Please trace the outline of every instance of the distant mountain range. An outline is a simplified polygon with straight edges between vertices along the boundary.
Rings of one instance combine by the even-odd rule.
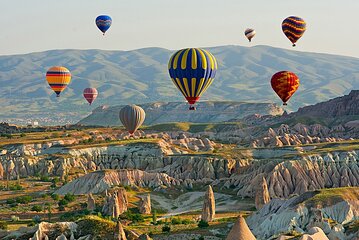
[[[187,105],[181,102],[161,102],[141,104],[140,106],[145,110],[146,114],[145,125],[152,125],[162,123],[181,122],[204,123],[215,123],[228,121],[232,119],[240,119],[252,114],[271,115],[275,116],[283,114],[283,109],[275,104],[267,103],[251,103],[229,102],[215,102],[207,101],[199,103],[196,111],[189,111]],[[111,126],[117,126],[122,125],[119,118],[119,112],[123,105],[121,106],[104,107],[100,107],[94,110],[92,114],[80,121],[79,124],[84,125]]]
[[[26,118],[33,119],[37,117],[50,118],[55,117],[68,118],[72,121],[79,120],[100,105],[119,105],[131,103],[137,104],[155,102],[183,101],[183,98],[170,80],[167,71],[167,63],[172,51],[159,48],[147,48],[130,51],[74,50],[56,50],[22,55],[0,56],[0,121],[9,117]],[[359,89],[359,59],[355,58],[325,54],[301,52],[264,46],[245,47],[237,46],[223,46],[208,48],[217,59],[219,64],[219,69],[214,83],[203,96],[202,100],[264,103],[280,103],[279,99],[272,90],[269,83],[272,75],[277,71],[286,70],[295,72],[300,78],[301,86],[289,102],[288,110],[296,110],[300,107],[315,103],[348,93],[353,89]],[[48,68],[54,65],[64,65],[73,73],[73,81],[58,100],[45,81],[45,74]],[[82,96],[82,90],[87,87],[96,87],[99,91],[99,96],[93,106],[88,106]]]

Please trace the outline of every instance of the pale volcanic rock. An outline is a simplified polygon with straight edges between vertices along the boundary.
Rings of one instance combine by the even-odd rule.
[[[331,152],[320,154],[311,154],[305,155],[294,160],[290,160],[279,162],[274,161],[264,162],[257,161],[245,167],[245,171],[241,171],[233,174],[226,181],[225,186],[231,186],[238,190],[237,194],[243,196],[254,197],[258,183],[256,179],[259,173],[263,173],[267,181],[268,190],[271,197],[287,197],[293,194],[301,194],[309,190],[347,186],[359,186],[359,151],[349,151],[347,152]],[[253,152],[256,158],[272,158],[277,159],[286,154],[298,154],[293,151],[288,151],[285,147],[277,150],[259,149]]]
[[[139,208],[139,212],[142,214],[151,214],[151,201],[150,194],[147,194],[147,195],[140,197]]]
[[[227,237],[226,240],[256,240],[255,236],[253,234],[249,228],[245,220],[242,216],[239,216],[239,217],[232,228]]]
[[[318,227],[314,227],[308,230],[308,234],[304,234],[303,236],[298,239],[300,240],[329,240],[329,239],[325,234],[321,228]]]
[[[77,226],[78,226],[76,223],[72,222],[62,222],[56,223],[40,222],[35,228],[35,232],[31,240],[49,240],[49,235],[53,234],[56,230],[57,229],[62,229],[62,231],[76,232]],[[62,234],[58,236],[55,237],[60,237],[55,239],[65,239],[67,237]]]
[[[126,188],[120,188],[116,190],[117,194],[117,198],[119,207],[119,209],[120,215],[128,210],[128,200],[127,193],[125,189]]]
[[[125,233],[125,232],[122,225],[120,221],[117,221],[117,223],[115,229],[114,236],[114,240],[127,240]]]
[[[91,211],[95,210],[96,207],[95,200],[92,194],[90,192],[88,195],[87,206],[87,210]]]
[[[71,182],[66,184],[56,191],[57,194],[63,195],[67,193],[79,194],[98,193],[104,192],[105,190],[109,189],[113,186],[123,185],[145,187],[157,188],[163,186],[169,187],[173,185],[180,185],[180,181],[168,176],[167,174],[161,173],[150,173],[139,170],[105,170],[103,171],[97,171],[89,173],[76,179]]]
[[[206,222],[210,222],[214,219],[215,215],[215,199],[213,191],[211,186],[209,185],[207,188],[207,190],[204,197],[204,201],[202,209],[201,220],[202,220]]]
[[[270,197],[266,181],[264,177],[263,177],[261,182],[260,182],[259,186],[256,191],[255,202],[256,209],[259,210],[261,209],[263,205],[267,204],[270,200]]]
[[[112,218],[116,218],[127,210],[127,207],[128,203],[126,191],[122,188],[110,194],[106,192],[106,196],[103,208],[102,209],[102,213],[107,216],[111,216]]]
[[[283,199],[273,199],[267,204],[263,206],[261,210],[253,214],[246,219],[248,224],[251,228],[256,236],[261,239],[267,239],[272,236],[275,235],[293,230],[304,233],[306,229],[319,226],[327,233],[331,232],[331,227],[326,218],[331,219],[340,224],[344,224],[354,221],[359,218],[359,201],[357,201],[359,194],[359,188],[343,189],[339,188],[334,190],[337,191],[339,197],[329,198],[331,197],[324,198],[325,192],[317,203],[312,201],[319,192],[307,192],[298,196],[295,196],[287,200]],[[331,190],[321,190],[324,191],[333,191]]]
[[[2,164],[0,161],[0,180],[6,179],[5,178],[5,172]]]
[[[55,239],[56,240],[67,240],[67,237],[63,234],[62,234]]]

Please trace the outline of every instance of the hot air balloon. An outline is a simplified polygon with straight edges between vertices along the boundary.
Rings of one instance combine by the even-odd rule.
[[[134,105],[127,105],[120,110],[119,117],[122,123],[131,135],[142,125],[145,119],[145,112],[141,107]]]
[[[96,24],[99,29],[103,34],[104,36],[106,32],[109,29],[112,23],[112,18],[109,16],[105,15],[101,15],[97,17],[95,23],[96,21]]]
[[[54,66],[49,69],[46,74],[46,78],[48,83],[54,92],[56,93],[57,97],[59,97],[61,92],[65,89],[70,82],[71,80],[71,74],[69,70],[67,68],[59,66]]]
[[[282,25],[282,30],[283,32],[286,36],[293,44],[292,46],[294,47],[296,46],[295,43],[301,38],[304,33],[306,29],[306,23],[302,18],[294,16],[291,16],[283,20]]]
[[[212,83],[215,77],[216,72],[217,68],[217,62],[214,56],[209,52],[205,50],[198,48],[189,48],[180,50],[173,54],[169,61],[168,66],[169,70],[169,74],[173,82],[176,86],[181,92],[184,96],[190,105],[190,110],[195,110],[194,104],[198,101],[200,97],[207,89]]]
[[[271,79],[271,85],[273,89],[282,100],[283,101],[283,105],[287,105],[287,103],[286,103],[296,91],[298,89],[300,82],[299,84],[299,79],[294,73],[287,71],[282,71],[273,75]]]
[[[245,35],[249,41],[250,43],[251,41],[251,40],[255,35],[256,33],[254,29],[248,28],[245,30]]]
[[[93,101],[97,98],[98,94],[98,92],[96,88],[86,88],[85,90],[84,88],[83,95],[84,97],[90,105],[91,105]]]

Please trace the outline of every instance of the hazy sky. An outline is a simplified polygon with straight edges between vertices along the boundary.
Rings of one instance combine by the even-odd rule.
[[[359,8],[359,0],[205,0],[0,0],[2,31],[0,35],[0,55],[35,52],[54,49],[90,49],[127,50],[148,47],[161,47],[171,49],[177,49],[187,47],[204,47],[224,45],[241,45],[245,46],[262,45],[269,45],[277,47],[292,49],[291,44],[281,31],[281,23],[283,19],[291,15],[297,15],[307,20],[307,31],[299,41],[295,49],[300,51],[321,52],[359,57],[359,37],[357,16]],[[109,14],[113,20],[113,24],[104,38],[94,23],[96,16],[102,14]],[[246,40],[243,33],[246,27],[254,27],[257,34],[251,45]]]

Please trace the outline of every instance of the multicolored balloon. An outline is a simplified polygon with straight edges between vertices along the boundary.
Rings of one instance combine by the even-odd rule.
[[[254,29],[248,28],[245,30],[245,35],[249,41],[250,43],[251,41],[251,40],[255,35],[256,33]]]
[[[169,70],[169,74],[173,82],[176,86],[181,92],[184,96],[190,105],[190,110],[195,110],[194,104],[199,100],[201,95],[205,92],[212,83],[215,77],[217,69],[217,62],[214,56],[208,51],[203,49],[197,48],[188,48],[180,50],[173,54],[169,61],[168,66]]]
[[[119,117],[123,125],[128,131],[131,135],[142,125],[145,119],[145,112],[141,107],[134,105],[127,105],[120,110]]]
[[[101,15],[97,17],[95,23],[96,21],[96,24],[99,29],[103,34],[104,36],[106,32],[110,27],[112,23],[112,18],[110,16],[106,15]]]
[[[85,90],[84,88],[83,95],[84,97],[90,105],[91,105],[93,101],[97,98],[98,94],[98,92],[96,88],[86,88]]]
[[[56,93],[57,97],[59,97],[61,92],[64,91],[71,80],[71,75],[70,71],[66,68],[61,66],[54,66],[49,69],[46,74],[46,79],[48,83],[54,92]]]
[[[291,46],[295,47],[296,46],[295,43],[301,38],[304,33],[306,29],[306,23],[302,18],[294,16],[291,16],[283,20],[282,25],[282,30],[283,32],[286,36],[292,43],[293,45]]]
[[[282,100],[283,101],[283,105],[287,105],[287,103],[286,103],[296,91],[298,88],[300,84],[299,79],[294,73],[287,71],[282,71],[273,75],[271,79],[271,85],[273,89]]]

